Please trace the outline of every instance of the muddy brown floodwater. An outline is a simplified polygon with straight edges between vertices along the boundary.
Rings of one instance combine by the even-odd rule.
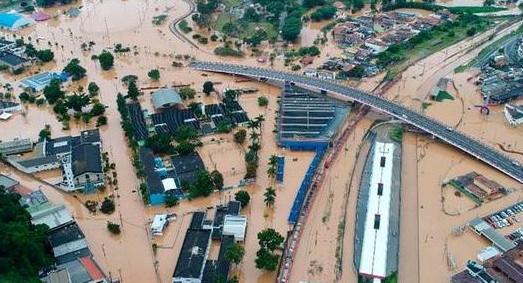
[[[468,221],[513,204],[521,198],[521,185],[485,164],[457,150],[425,136],[414,136],[409,134],[404,137],[404,166],[402,180],[402,197],[399,276],[401,282],[448,282],[451,275],[464,268],[467,259],[475,259],[478,252],[488,244],[478,236],[468,231],[462,236],[452,236],[453,229],[465,225]],[[389,98],[416,109],[420,109],[422,102],[430,103],[424,113],[470,135],[499,150],[499,144],[514,151],[523,151],[521,143],[521,130],[509,127],[502,113],[502,107],[492,107],[490,116],[482,116],[475,106],[483,103],[478,90],[471,79],[478,72],[474,70],[454,75],[453,69],[473,59],[486,44],[481,45],[477,48],[470,48],[478,45],[485,36],[490,36],[488,32],[471,40],[464,41],[432,55],[410,67],[403,74],[403,78],[386,93]],[[462,213],[452,217],[444,213],[442,201],[448,193],[440,187],[445,180],[471,171],[475,171],[508,187],[514,188],[514,192],[500,199],[484,204],[478,208],[466,211],[470,204],[469,199],[450,199],[445,205],[451,206],[454,212],[458,211]],[[429,98],[441,77],[451,79],[446,89],[455,99],[441,102],[430,101]],[[457,263],[456,269],[448,267],[447,262],[451,258]],[[521,155],[506,153],[515,159],[522,160]],[[513,27],[497,34],[496,39],[510,31]]]
[[[100,1],[83,1],[78,18],[71,18],[64,13],[73,5],[67,5],[44,10],[54,16],[51,20],[39,23],[16,34],[17,39],[22,36],[40,49],[51,48],[55,53],[55,62],[35,66],[23,74],[16,76],[0,74],[1,82],[14,84],[16,97],[22,91],[18,82],[26,76],[48,70],[61,70],[71,58],[78,58],[87,71],[87,78],[64,85],[71,92],[92,81],[100,86],[100,100],[107,105],[108,125],[100,127],[104,149],[116,166],[118,185],[102,194],[84,196],[65,194],[1,165],[0,171],[20,179],[22,184],[32,189],[41,188],[52,201],[66,204],[85,233],[97,261],[108,275],[123,282],[169,282],[171,277],[192,211],[225,202],[234,197],[238,183],[245,172],[244,149],[232,143],[230,134],[204,137],[204,146],[199,151],[208,169],[216,168],[224,173],[225,185],[233,188],[207,198],[181,202],[177,207],[171,208],[144,206],[137,191],[138,181],[135,176],[116,106],[116,93],[127,91],[119,80],[126,75],[138,75],[140,87],[189,84],[199,91],[196,101],[210,103],[218,101],[216,96],[205,97],[201,92],[201,86],[207,79],[219,83],[216,88],[251,86],[259,89],[259,93],[240,96],[240,102],[251,118],[263,113],[261,160],[257,182],[244,188],[251,194],[251,203],[243,211],[249,218],[245,259],[231,272],[240,276],[241,282],[274,282],[275,274],[260,271],[253,265],[258,242],[255,234],[270,226],[284,235],[289,228],[287,218],[297,189],[315,153],[309,152],[293,152],[277,148],[273,134],[279,88],[255,82],[236,83],[234,77],[198,72],[184,67],[175,69],[171,65],[176,54],[188,54],[202,60],[223,61],[257,66],[256,57],[248,56],[243,59],[214,57],[209,46],[198,50],[174,37],[169,30],[168,23],[186,13],[190,7],[180,0],[137,1],[104,0]],[[424,191],[417,197],[415,189],[405,190],[402,199],[419,200],[419,218],[402,212],[402,221],[408,221],[408,230],[414,233],[402,236],[400,254],[400,266],[406,266],[405,278],[416,271],[415,254],[420,254],[419,273],[424,275],[419,282],[445,282],[450,272],[443,265],[423,258],[444,259],[444,243],[448,241],[448,251],[455,255],[461,268],[466,258],[472,258],[482,244],[478,237],[466,234],[457,239],[448,237],[451,228],[491,209],[504,206],[519,196],[519,191],[471,212],[455,217],[445,216],[440,209],[440,180],[473,169],[508,186],[518,186],[496,171],[445,146],[419,137],[407,137],[405,142],[411,147],[409,160],[418,160],[414,171],[404,172],[405,186]],[[451,47],[425,59],[407,70],[403,80],[390,90],[386,96],[417,109],[441,76],[451,76],[456,87],[450,91],[457,99],[433,104],[427,109],[427,114],[451,124],[457,125],[460,130],[480,138],[494,146],[498,143],[513,150],[521,151],[521,131],[507,127],[499,108],[494,108],[490,117],[480,116],[472,105],[479,103],[479,96],[467,73],[452,76],[452,70],[478,53],[464,51],[487,34]],[[371,120],[364,120],[349,139],[347,148],[333,166],[317,198],[303,235],[303,242],[292,275],[292,283],[305,279],[330,282],[335,280],[334,270],[337,226],[342,217],[342,206],[350,171],[354,168],[356,148]],[[93,128],[94,121],[87,125],[82,122],[71,121],[70,130],[64,131],[54,116],[51,107],[26,105],[26,115],[17,112],[9,121],[0,123],[2,139],[35,138],[46,124],[51,126],[52,136],[77,135],[80,131]],[[356,273],[352,269],[352,254],[353,225],[350,219],[355,206],[356,190],[351,190],[344,245],[342,282],[354,282]],[[132,49],[128,54],[116,54],[115,67],[109,71],[102,71],[97,61],[90,60],[92,55],[113,47],[117,42]],[[113,215],[91,214],[82,205],[88,199],[100,201],[110,193],[116,196],[117,210]],[[272,153],[286,156],[284,183],[274,185],[266,175],[268,158]],[[148,224],[156,213],[176,213],[177,217],[161,237],[152,238],[148,231]],[[312,23],[304,30],[302,45],[310,45],[318,35],[323,23]],[[263,191],[270,186],[276,187],[277,196],[274,208],[266,208],[263,202]],[[323,48],[321,58],[314,61],[316,67],[325,58],[343,53],[330,40]],[[113,237],[106,229],[106,221],[122,223],[122,235]],[[162,74],[159,82],[150,82],[146,72],[157,67]],[[379,81],[378,77],[364,80],[360,85],[362,89],[372,90]],[[167,21],[158,27],[151,23],[152,18],[161,14],[169,15]],[[139,99],[144,108],[151,112],[150,91]],[[268,108],[257,107],[257,97],[262,95],[269,97]],[[38,174],[51,182],[58,177],[55,171]],[[95,42],[91,51],[82,51],[81,43]],[[156,255],[151,249],[153,242],[159,246]],[[419,238],[419,248],[408,245]],[[9,39],[14,39],[14,33],[2,32]],[[283,67],[283,60],[276,60],[275,67]],[[475,242],[474,246],[464,247],[463,242]]]

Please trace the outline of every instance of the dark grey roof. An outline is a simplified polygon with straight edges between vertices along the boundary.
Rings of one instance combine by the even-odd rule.
[[[101,141],[99,129],[93,129],[93,130],[89,130],[83,131],[81,132],[80,136],[78,136],[80,144],[87,143],[98,143]]]
[[[16,42],[6,40],[2,38],[1,40],[0,38],[0,49],[2,49],[10,45],[16,44],[14,43]]]
[[[523,106],[521,106],[507,105],[506,109],[512,117],[513,119],[517,120],[523,118]]]
[[[165,189],[164,189],[162,181],[159,175],[155,170],[155,162],[154,155],[152,150],[146,147],[140,147],[140,159],[143,166],[145,170],[146,176],[146,181],[148,188],[150,194],[164,193]]]
[[[52,247],[57,247],[64,244],[81,239],[85,238],[83,233],[75,222],[74,222],[61,226],[60,226],[50,231],[48,237],[49,242]]]
[[[82,131],[79,136],[67,136],[51,139],[46,142],[46,155],[54,155],[67,153],[72,151],[73,148],[79,145],[84,144],[96,144],[101,142],[100,135],[98,128],[93,130]]]
[[[197,152],[187,154],[183,155],[171,156],[171,162],[174,168],[175,174],[176,172],[176,176],[180,181],[180,183],[190,183],[194,182],[195,173],[199,170],[205,169],[205,166],[201,158]]]
[[[173,275],[174,278],[201,278],[203,267],[205,263],[206,254],[209,247],[211,232],[211,230],[196,229],[188,229],[183,243]]]
[[[0,109],[4,109],[18,106],[19,105],[21,104],[13,102],[2,100],[0,100]]]
[[[2,174],[0,174],[0,186],[2,186],[7,190],[11,189],[19,184],[19,182],[9,177]]]
[[[81,262],[78,260],[74,260],[65,263],[58,266],[58,268],[65,268],[68,270],[71,280],[71,282],[80,282],[82,283],[87,282],[91,282],[92,279],[88,272]]]
[[[44,165],[57,162],[58,161],[56,157],[57,156],[42,156],[44,157],[40,157],[23,160],[18,161],[19,164],[27,168],[29,167],[38,166]]]
[[[240,202],[236,201],[230,201],[228,204],[228,215],[239,215],[240,209],[241,209],[241,205]]]
[[[91,144],[81,144],[81,145],[74,147],[72,151],[72,172],[75,177],[81,175],[85,173],[103,173],[102,162],[101,157],[100,146]]]
[[[171,156],[171,162],[177,173],[183,173],[200,170],[205,168],[204,164],[201,158],[197,152],[193,152],[188,154],[182,155]]]
[[[48,156],[67,153],[71,152],[72,146],[72,137],[70,136],[64,136],[66,137],[61,137],[48,140],[45,144],[46,155]]]
[[[12,53],[7,52],[3,52],[1,53],[0,54],[0,61],[10,66],[11,67],[16,67],[27,62],[28,62],[28,60]]]
[[[92,256],[92,254],[88,247],[86,247],[79,250],[56,257],[55,258],[57,264],[63,264],[77,259],[83,257],[88,257]]]
[[[514,262],[513,260],[503,257],[494,261],[494,266],[501,270],[506,276],[515,282],[523,282],[523,268],[519,264]]]
[[[200,229],[202,228],[202,224],[205,218],[205,213],[200,211],[198,211],[193,213],[193,217],[192,217],[189,229]]]
[[[219,254],[217,260],[207,260],[205,267],[203,276],[202,283],[214,283],[216,278],[223,278],[224,282],[228,279],[228,275],[230,267],[230,263],[225,259],[225,253],[228,247],[234,243],[234,236],[226,236],[221,239]]]

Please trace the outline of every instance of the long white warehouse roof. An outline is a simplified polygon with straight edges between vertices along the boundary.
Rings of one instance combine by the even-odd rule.
[[[386,277],[387,253],[389,231],[389,217],[391,197],[392,168],[393,158],[394,144],[376,142],[374,149],[373,161],[366,216],[365,221],[362,249],[360,261],[359,273],[366,276],[382,279]]]

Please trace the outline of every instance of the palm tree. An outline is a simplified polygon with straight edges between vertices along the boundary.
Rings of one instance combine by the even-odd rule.
[[[269,163],[267,163],[271,166],[275,166],[277,165],[277,161],[278,157],[275,155],[271,155],[269,159]]]
[[[264,201],[267,207],[271,207],[274,205],[275,201],[276,194],[275,189],[271,188],[273,187],[267,187],[265,193],[264,192],[265,199]]]
[[[261,127],[261,124],[264,120],[265,122],[265,120],[264,116],[260,114],[261,115],[259,115],[253,119],[256,121],[258,128]]]
[[[274,179],[277,173],[276,167],[274,166],[270,166],[267,170],[267,174],[269,178]]]
[[[259,139],[259,134],[257,132],[253,131],[250,134],[250,140],[254,143],[258,141]]]
[[[254,142],[249,146],[249,149],[254,152],[258,152],[261,147],[259,144],[260,143]]]
[[[247,123],[247,129],[253,130],[257,128],[257,124],[255,120],[249,120]]]

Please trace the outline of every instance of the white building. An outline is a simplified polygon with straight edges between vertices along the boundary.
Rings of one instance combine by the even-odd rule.
[[[224,219],[224,221],[222,235],[230,235],[234,236],[236,242],[243,242],[245,239],[246,230],[247,226],[247,217],[242,215],[226,215]]]
[[[516,126],[522,123],[523,123],[523,106],[517,106],[509,104],[505,104],[504,110],[504,114],[510,126]]]
[[[163,231],[165,227],[166,227],[168,222],[167,218],[167,214],[156,214],[151,225],[151,231],[153,235],[163,235]]]

